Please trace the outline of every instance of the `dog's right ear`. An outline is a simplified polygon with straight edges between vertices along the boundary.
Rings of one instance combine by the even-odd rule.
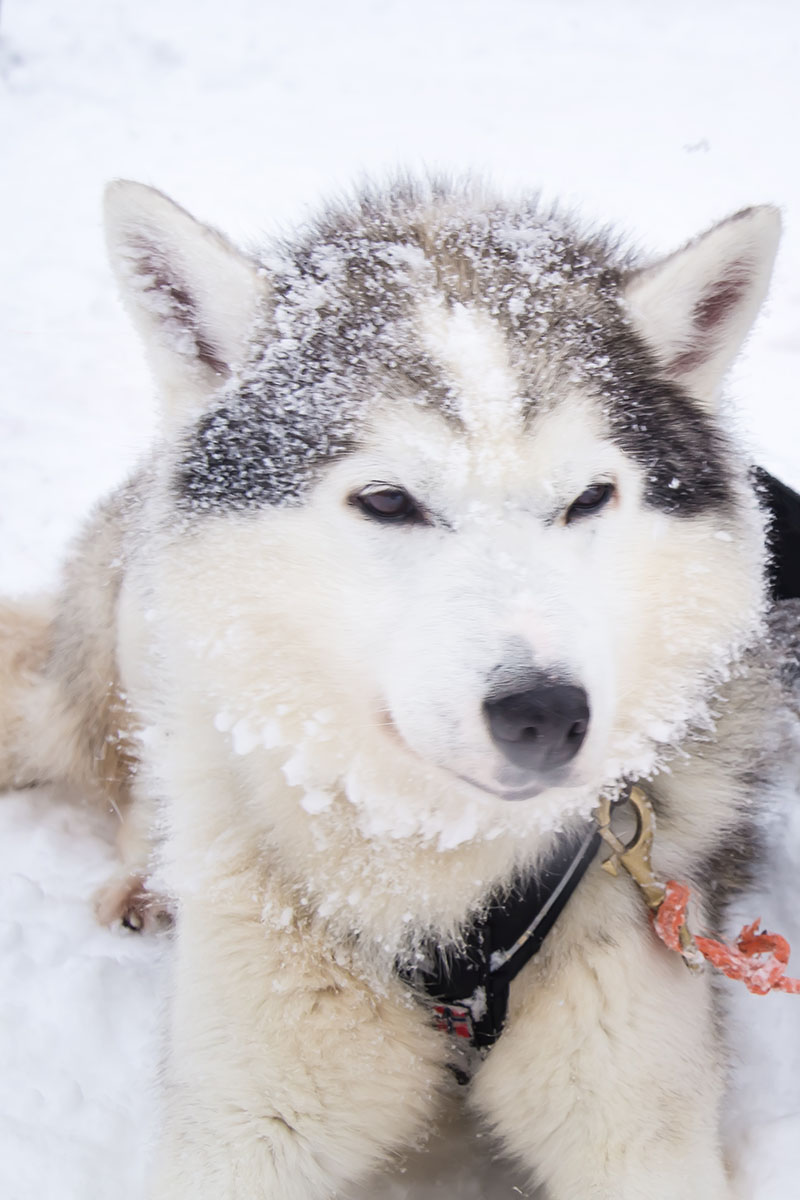
[[[205,404],[244,359],[252,329],[268,291],[266,278],[253,261],[215,230],[203,225],[157,190],[135,182],[115,181],[105,191],[105,219],[109,256],[128,309],[141,336],[165,406],[165,419],[179,423]]]
[[[781,225],[779,210],[767,205],[743,210],[719,224],[672,255],[629,275],[625,288],[626,301],[634,324],[659,356],[665,373],[685,386],[700,403],[714,409],[724,377],[739,350],[766,295],[780,235]]]

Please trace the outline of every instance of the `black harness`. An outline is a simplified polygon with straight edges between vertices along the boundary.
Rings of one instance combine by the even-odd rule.
[[[505,1024],[510,982],[540,948],[599,849],[600,835],[593,823],[563,841],[543,869],[517,884],[511,893],[491,900],[484,916],[474,921],[459,943],[447,946],[431,944],[419,965],[399,968],[401,977],[423,996],[432,1009],[435,1026],[485,1055],[498,1038]]]

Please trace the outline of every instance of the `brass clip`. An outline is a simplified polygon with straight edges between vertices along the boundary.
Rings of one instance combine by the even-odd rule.
[[[651,802],[642,788],[633,784],[623,803],[629,803],[633,810],[637,824],[635,834],[629,843],[622,842],[611,829],[612,801],[607,798],[602,799],[594,814],[601,837],[611,848],[614,853],[602,865],[604,870],[616,878],[621,865],[636,883],[653,915],[657,914],[666,896],[666,884],[655,875],[651,862],[651,852],[655,830],[655,815]],[[679,938],[683,959],[691,969],[697,969],[703,964],[703,958],[685,921],[679,928]]]

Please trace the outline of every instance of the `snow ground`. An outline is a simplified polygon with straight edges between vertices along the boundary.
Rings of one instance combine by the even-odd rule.
[[[507,189],[537,187],[633,232],[647,250],[668,250],[724,214],[753,202],[772,201],[784,208],[787,232],[770,303],[733,381],[740,422],[758,460],[800,487],[800,409],[795,400],[800,328],[800,171],[796,147],[800,10],[789,0],[674,0],[670,5],[624,0],[340,0],[335,6],[318,0],[228,0],[222,7],[203,0],[6,0],[0,11],[0,206],[6,231],[0,250],[0,593],[21,593],[49,586],[66,542],[90,503],[121,477],[148,442],[155,419],[141,357],[114,295],[103,252],[98,203],[104,181],[119,175],[157,184],[196,213],[243,239],[290,223],[363,172],[379,175],[397,164],[479,170]],[[142,1200],[149,1131],[154,1123],[158,1034],[170,944],[97,929],[87,899],[112,865],[106,828],[78,805],[46,791],[4,798],[0,818],[0,1196],[13,1200]],[[800,1000],[736,998],[740,1053],[729,1114],[732,1136],[752,1200],[794,1200],[800,1163]],[[441,1148],[439,1176],[418,1164],[370,1190],[391,1200],[510,1200],[526,1191],[474,1142],[453,1169]],[[742,920],[758,915],[800,942],[795,908],[800,831],[798,818],[774,830],[775,879],[765,894],[742,903]]]

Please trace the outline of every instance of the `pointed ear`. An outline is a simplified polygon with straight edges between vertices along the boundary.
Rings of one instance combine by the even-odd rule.
[[[725,375],[740,348],[767,293],[781,226],[778,210],[768,205],[744,210],[714,227],[673,255],[630,275],[624,288],[629,310],[635,326],[658,356],[666,372],[705,405],[713,406]]]
[[[125,303],[142,338],[170,420],[179,421],[207,402],[244,358],[253,324],[267,293],[267,282],[255,263],[214,230],[200,223],[158,191],[134,182],[115,181],[106,188],[105,217],[109,254]]]

